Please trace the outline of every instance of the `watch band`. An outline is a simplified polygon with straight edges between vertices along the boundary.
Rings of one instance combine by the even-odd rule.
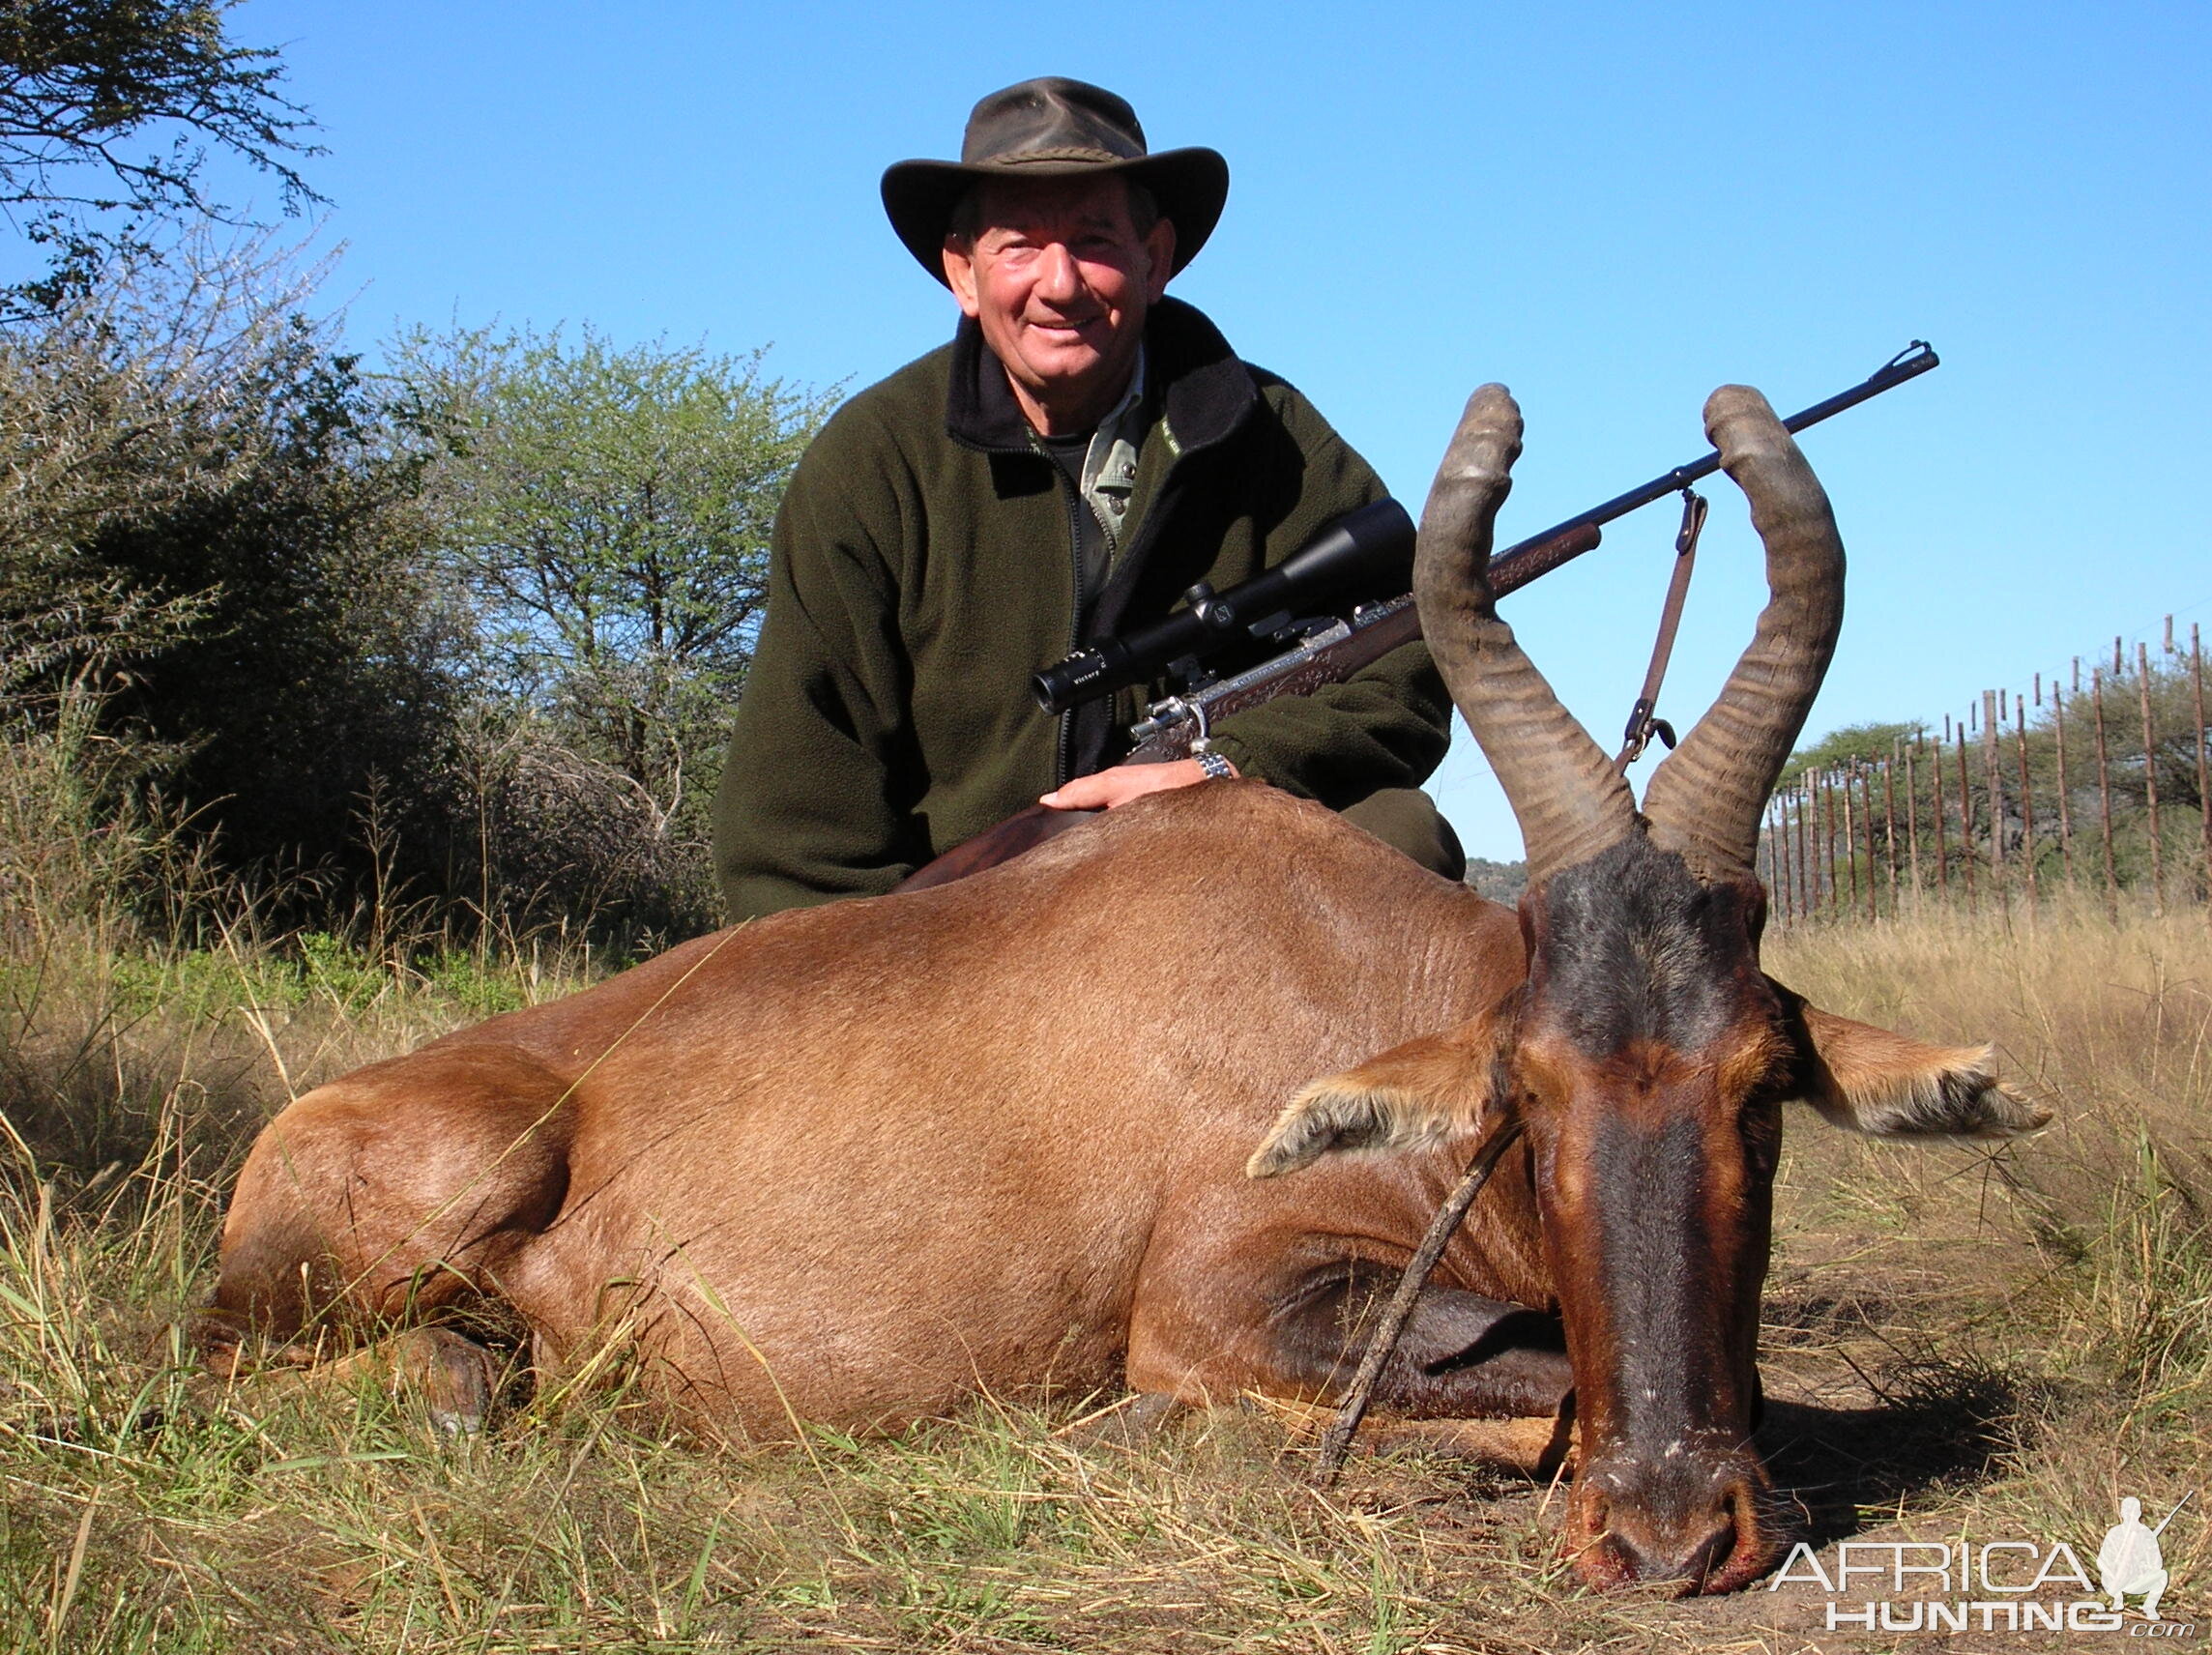
[[[1199,764],[1206,778],[1209,780],[1235,779],[1237,772],[1229,761],[1217,752],[1208,750],[1194,753],[1194,757]]]

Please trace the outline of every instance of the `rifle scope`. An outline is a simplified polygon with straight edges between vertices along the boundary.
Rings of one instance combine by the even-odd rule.
[[[1184,595],[1185,606],[1158,622],[1099,642],[1033,676],[1033,690],[1042,709],[1054,714],[1154,678],[1174,663],[1187,658],[1201,662],[1241,639],[1266,636],[1289,624],[1295,612],[1315,610],[1353,587],[1394,595],[1411,586],[1415,528],[1404,506],[1387,497],[1339,517],[1281,563],[1220,595],[1202,582]]]

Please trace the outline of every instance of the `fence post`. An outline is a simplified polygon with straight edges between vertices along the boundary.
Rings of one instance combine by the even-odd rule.
[[[2110,796],[2107,737],[2102,699],[2102,677],[2100,668],[2090,671],[2104,866],[2109,916],[2117,921],[2118,888],[2112,840]]]
[[[1797,912],[1799,917],[1810,920],[1811,915],[1811,875],[1807,854],[1806,821],[1810,803],[1801,775],[1795,787],[1797,807],[1794,813],[1792,852],[1793,867],[1798,893]]]
[[[1810,768],[1802,773],[1803,808],[1801,812],[1799,839],[1801,876],[1806,893],[1804,912],[1808,919],[1818,918],[1822,898],[1821,868],[1819,853],[1819,801],[1816,772]]]
[[[2202,653],[2198,624],[2192,623],[2191,645],[2194,696],[2194,715],[2197,731],[2194,746],[2200,806],[2200,833],[2205,872],[2204,895],[2208,918],[2212,918],[2212,788],[2207,787],[2207,746]]]
[[[1857,907],[1859,888],[1857,863],[1857,847],[1853,812],[1856,776],[1854,767],[1844,769],[1842,780],[1843,807],[1843,842],[1849,895],[1848,902],[1842,911],[1845,917],[1854,915]]]
[[[1969,914],[1976,911],[1975,861],[1972,844],[1971,812],[1971,791],[1966,752],[1966,725],[1962,721],[1957,728],[1957,758],[1961,819],[1962,867]]]
[[[1943,779],[1945,753],[1944,744],[1938,744],[1935,750],[1932,768],[1933,819],[1938,891],[1944,902],[1948,900],[1948,866],[1946,837],[1947,828]]]
[[[1777,922],[1786,923],[1789,917],[1787,886],[1783,875],[1786,864],[1782,832],[1787,814],[1779,791],[1769,799],[1767,839],[1769,848],[1768,888],[1770,916]]]
[[[1912,740],[1904,750],[1906,785],[1906,815],[1910,884],[1914,907],[1918,908],[1922,890],[1922,881],[1917,826],[1916,753],[1923,740],[1917,731]]]
[[[1808,769],[1799,777],[1800,807],[1798,814],[1796,850],[1798,876],[1801,891],[1800,915],[1809,921],[1817,917],[1819,893],[1819,875],[1815,852],[1818,803],[1815,792],[1813,772]]]
[[[1782,842],[1783,887],[1781,900],[1786,918],[1793,921],[1796,916],[1796,870],[1792,833],[1792,796],[1786,789],[1779,797],[1781,811],[1780,824]]]
[[[1868,852],[1866,894],[1868,919],[1872,921],[1878,919],[1876,870],[1876,827],[1873,809],[1872,793],[1873,769],[1862,770],[1860,785]]]
[[[2069,785],[2065,740],[2064,701],[2053,679],[2052,704],[2055,747],[2055,764],[2058,798],[2058,819],[2063,881],[2070,892],[2074,885],[2074,869],[2072,860]]]
[[[1836,811],[1832,774],[1823,771],[1820,777],[1822,800],[1822,857],[1826,866],[1827,888],[1826,916],[1831,920],[1837,919],[1840,903],[1840,887],[1837,874],[1835,838]]]
[[[2162,853],[2155,771],[2155,744],[2147,650],[2147,644],[2139,643],[2139,686],[2145,768],[2144,776],[2150,853],[2154,914],[2163,916],[2165,909],[2164,902]]]
[[[1999,732],[2002,716],[1997,705],[1997,692],[1987,690],[1983,691],[1981,728],[1990,813],[1991,859],[1993,901],[2001,901],[2004,857],[2003,849],[2005,816],[1999,759]]]
[[[1813,827],[1816,809],[1812,786],[1812,772],[1808,770],[1801,774],[1798,783],[1800,798],[1797,826],[1796,851],[1798,877],[1801,891],[1800,915],[1808,920],[1813,919],[1818,896],[1818,876],[1813,856]]]
[[[1793,807],[1788,826],[1791,836],[1792,882],[1794,889],[1793,909],[1797,918],[1809,917],[1808,882],[1804,854],[1804,805],[1801,783],[1793,783],[1791,796]]]
[[[1883,857],[1891,915],[1895,917],[1899,907],[1895,773],[1902,748],[1902,741],[1894,740],[1891,760],[1883,767],[1884,790],[1884,842]]]
[[[1763,810],[1759,831],[1755,839],[1754,875],[1770,892],[1775,883],[1774,874],[1775,863],[1772,850],[1773,834],[1773,803],[1771,797]]]
[[[1790,853],[1790,847],[1789,837],[1790,813],[1788,787],[1779,785],[1780,789],[1775,797],[1779,810],[1778,823],[1781,884],[1775,894],[1779,912],[1786,921],[1793,916],[1793,868]]]
[[[2020,791],[2020,805],[2023,822],[2023,859],[2030,923],[2034,924],[2039,915],[2039,897],[2036,862],[2036,845],[2024,714],[2024,705],[2017,695],[2014,699]]]

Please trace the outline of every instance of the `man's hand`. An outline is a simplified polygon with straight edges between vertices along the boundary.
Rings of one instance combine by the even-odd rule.
[[[1054,792],[1042,796],[1040,802],[1048,807],[1070,810],[1111,809],[1151,793],[1189,786],[1207,780],[1206,773],[1195,758],[1165,763],[1126,764],[1074,779]]]

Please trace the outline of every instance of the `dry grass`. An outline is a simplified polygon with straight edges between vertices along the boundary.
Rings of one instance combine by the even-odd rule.
[[[1313,1493],[1274,1418],[1219,1412],[1129,1447],[1074,1428],[1085,1404],[1018,1410],[986,1403],[889,1441],[819,1435],[800,1448],[728,1450],[676,1437],[620,1395],[538,1397],[480,1440],[448,1445],[372,1378],[248,1399],[197,1381],[173,1330],[207,1280],[221,1191],[250,1130],[294,1089],[567,979],[558,973],[373,957],[326,939],[174,953],[82,930],[49,936],[8,968],[4,1110],[14,1127],[0,1206],[0,1647],[81,1650],[560,1650],[797,1649],[1455,1651],[1825,1648],[1816,1601],[1798,1588],[1689,1604],[1576,1589],[1553,1550],[1547,1491],[1482,1465],[1408,1447],[1358,1461],[1334,1495]],[[2121,1492],[2160,1513],[2212,1469],[2212,1270],[2205,1123],[2212,1118],[2212,934],[2202,919],[2046,915],[2039,930],[1990,916],[1795,932],[1769,948],[1776,973],[1830,1007],[1945,1037],[1992,1036],[2012,1073],[2059,1112],[2048,1134],[1994,1155],[1961,1146],[1894,1149],[1792,1118],[1767,1330],[1768,1450],[1816,1539],[2063,1537],[2088,1557]],[[2175,1614],[2207,1611],[2207,1524],[2187,1512],[2165,1536]]]

